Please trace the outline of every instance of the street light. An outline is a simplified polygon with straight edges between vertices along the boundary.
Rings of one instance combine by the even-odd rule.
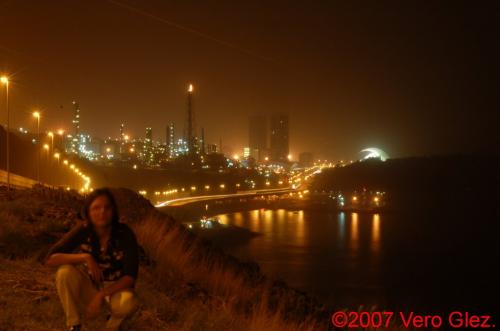
[[[60,137],[60,147],[59,145],[60,150],[64,150],[64,132],[66,132],[62,129],[60,129],[58,130],[58,134]]]
[[[47,151],[47,161],[49,164],[51,160],[50,157],[49,145],[48,144],[44,144],[43,147],[43,149]],[[47,182],[52,182],[52,173],[49,168],[49,174],[48,179],[50,179],[50,181],[47,180],[47,176],[45,180]]]
[[[54,136],[53,132],[50,131],[49,130],[48,135],[51,139],[51,151],[55,150],[54,149]]]
[[[8,193],[10,190],[10,121],[9,100],[9,80],[7,76],[4,76],[0,77],[0,82],[6,86],[6,106],[7,116],[6,137],[6,160],[7,180],[7,185]]]
[[[37,144],[41,143],[40,142],[40,113],[39,111],[35,111],[34,113],[33,111],[33,115],[37,120]],[[37,148],[37,182],[40,183],[40,148]]]

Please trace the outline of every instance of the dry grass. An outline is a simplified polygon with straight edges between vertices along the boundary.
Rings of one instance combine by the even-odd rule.
[[[142,307],[125,325],[126,330],[315,330],[326,329],[327,321],[321,325],[317,324],[317,315],[312,314],[316,306],[304,296],[283,285],[278,286],[263,276],[254,265],[242,263],[199,240],[173,219],[150,208],[149,204],[130,191],[120,190],[116,195],[123,217],[135,231],[139,242],[147,256],[147,260],[141,267],[137,288]],[[10,201],[0,201],[0,256],[0,299],[0,330],[64,330],[64,316],[54,288],[53,275],[55,271],[39,264],[39,258],[58,237],[72,225],[81,199],[61,196],[55,200],[52,193],[31,195],[27,192]],[[85,324],[87,330],[101,330],[104,322],[104,315],[97,320]]]

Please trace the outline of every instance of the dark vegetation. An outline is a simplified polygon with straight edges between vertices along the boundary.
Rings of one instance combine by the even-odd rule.
[[[122,221],[130,225],[135,232],[143,251],[138,291],[142,301],[142,309],[128,324],[128,330],[180,329],[185,330],[308,330],[327,328],[330,312],[308,295],[295,290],[280,282],[276,282],[264,276],[256,263],[242,263],[186,230],[179,222],[153,208],[149,201],[127,189],[113,189],[118,203]],[[15,286],[1,286],[0,311],[0,324],[8,329],[52,330],[63,327],[64,319],[52,284],[53,270],[41,266],[40,262],[47,252],[48,247],[77,222],[77,214],[82,205],[83,197],[73,192],[43,188],[39,186],[29,190],[15,190],[8,196],[3,186],[0,195],[0,253],[2,261],[0,271],[0,283],[12,282]],[[32,270],[28,274],[20,271]]]

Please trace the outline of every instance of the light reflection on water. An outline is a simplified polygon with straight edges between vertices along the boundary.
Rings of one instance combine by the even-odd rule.
[[[424,214],[417,211],[381,214],[313,210],[297,211],[260,209],[251,211],[217,215],[222,224],[239,226],[262,234],[251,239],[224,244],[221,239],[220,245],[229,253],[241,259],[257,261],[264,273],[272,278],[284,280],[292,286],[317,296],[326,302],[344,307],[370,306],[408,308],[407,304],[418,305],[426,308],[432,304],[434,309],[442,309],[451,301],[454,308],[457,302],[476,302],[478,298],[484,301],[488,299],[475,289],[492,288],[497,282],[492,280],[496,274],[489,268],[467,272],[463,265],[464,256],[477,260],[488,266],[498,259],[491,258],[496,237],[495,232],[483,226],[471,227],[468,216],[458,215],[449,216]],[[473,285],[466,296],[456,289],[466,283]],[[492,240],[475,240],[484,237]]]
[[[379,254],[380,246],[380,215],[378,214],[373,214],[372,219],[372,234],[371,239],[372,237],[371,244],[372,250],[375,255]]]
[[[359,238],[358,229],[358,214],[356,213],[351,213],[351,230],[350,247],[352,252],[356,254],[358,247],[358,236]]]
[[[271,277],[283,279],[295,287],[318,293],[324,292],[330,295],[330,288],[334,278],[337,285],[349,287],[353,282],[360,281],[361,276],[368,277],[362,281],[376,287],[374,279],[377,275],[378,255],[381,249],[383,223],[380,215],[339,212],[331,215],[315,212],[258,209],[250,211],[225,214],[217,216],[223,224],[239,226],[261,234],[261,235],[238,245],[227,248],[228,252],[240,258],[254,260],[258,262],[265,273]],[[373,269],[370,273],[365,273],[368,265]]]
[[[343,212],[339,212],[338,215],[337,219],[338,223],[338,242],[337,247],[340,248],[341,248],[344,243],[345,237],[345,231],[346,233],[345,224],[346,222],[345,217],[345,213]]]

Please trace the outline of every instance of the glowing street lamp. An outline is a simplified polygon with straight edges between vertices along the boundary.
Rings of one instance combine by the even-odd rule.
[[[64,135],[65,131],[63,129],[59,129],[57,132],[57,133],[60,137],[60,146],[59,146],[62,150],[64,147]]]
[[[50,156],[49,146],[48,144],[44,144],[43,147],[43,149],[47,151],[47,159],[50,165],[51,158],[50,160],[49,154]],[[49,177],[50,181],[51,183],[52,181],[53,172],[52,171],[48,172],[50,173]],[[53,138],[53,135],[52,136]]]
[[[59,153],[55,153],[54,156],[54,158],[56,158],[58,162],[58,167],[60,164],[60,154]]]
[[[8,193],[10,190],[10,121],[9,98],[9,80],[7,76],[1,76],[0,78],[0,82],[5,85],[6,89],[6,110],[7,114],[6,133],[6,160],[7,180],[7,187]]]
[[[40,118],[41,116],[39,111],[35,111],[34,113],[33,111],[33,115],[37,120],[37,144],[41,143],[40,142]],[[38,150],[37,157],[37,182],[40,183],[40,150],[38,147],[37,152]]]

